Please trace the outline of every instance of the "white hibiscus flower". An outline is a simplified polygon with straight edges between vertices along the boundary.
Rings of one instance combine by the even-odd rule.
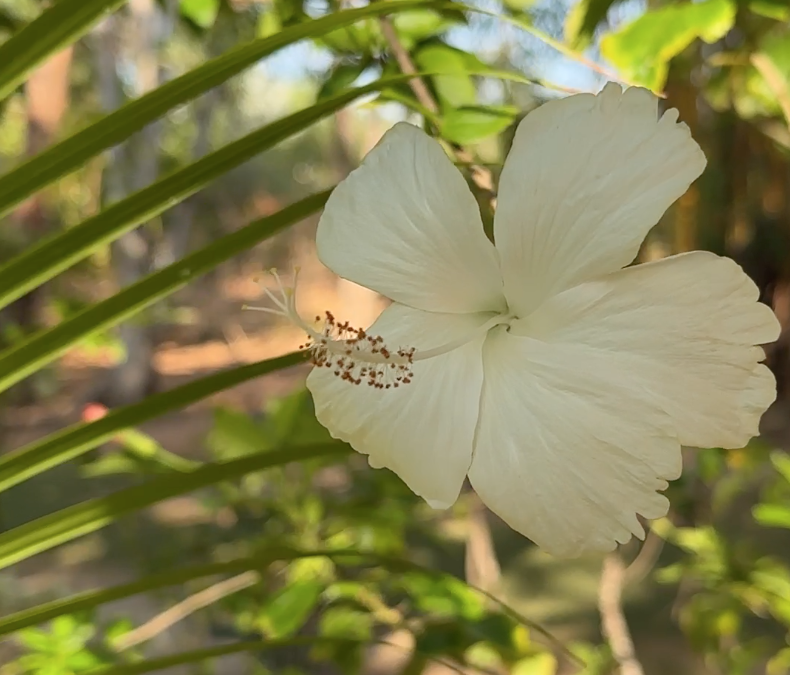
[[[334,272],[393,300],[368,332],[356,332],[328,317],[320,334],[297,317],[292,288],[284,290],[276,308],[311,334],[315,367],[307,379],[319,420],[334,435],[368,456],[371,466],[389,468],[432,505],[443,509],[455,503],[466,475],[485,504],[508,524],[556,556],[608,550],[644,533],[636,514],[651,519],[665,515],[669,504],[660,491],[681,474],[681,446],[738,448],[758,433],[758,421],[775,396],[775,383],[759,346],[776,340],[780,327],[770,308],[757,302],[758,290],[735,262],[706,252],[694,252],[628,268],[650,228],[702,172],[707,160],[674,109],[657,116],[657,99],[645,90],[608,84],[599,95],[581,94],[545,104],[521,121],[500,179],[492,245],[484,233],[478,206],[465,181],[437,142],[409,123],[396,124],[351,175],[332,193],[317,229],[318,257]]]

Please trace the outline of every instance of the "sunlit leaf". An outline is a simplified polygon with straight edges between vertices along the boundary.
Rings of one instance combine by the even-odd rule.
[[[565,40],[573,47],[577,49],[586,48],[591,42],[596,29],[606,18],[610,8],[622,0],[577,0],[566,16],[564,27]]]
[[[643,15],[615,32],[607,35],[601,41],[601,53],[630,80],[658,92],[663,88],[667,76],[669,61],[680,53],[696,39],[711,43],[722,38],[733,26],[736,14],[735,0],[704,0],[696,3],[675,4],[648,11]]]
[[[202,28],[210,28],[214,23],[217,17],[220,6],[220,0],[180,0],[179,8],[182,15],[197,25]]]
[[[755,519],[759,524],[765,527],[774,527],[790,529],[790,505],[772,504],[767,504],[763,503],[753,507],[752,512]]]
[[[258,626],[266,635],[275,638],[283,638],[292,636],[302,627],[316,606],[324,588],[324,584],[316,578],[291,582],[273,595],[263,607],[258,617]]]
[[[475,143],[503,131],[511,125],[518,112],[515,107],[495,106],[487,106],[485,107],[475,107],[457,108],[446,113],[443,117],[441,124],[441,131],[443,138],[462,145]]]
[[[785,0],[751,0],[748,5],[750,10],[756,14],[780,21],[790,21],[790,4]]]

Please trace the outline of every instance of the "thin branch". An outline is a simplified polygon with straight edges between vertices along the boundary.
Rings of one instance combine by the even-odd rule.
[[[248,571],[222,581],[190,596],[157,615],[149,621],[121,636],[115,643],[116,651],[123,651],[148,641],[167,630],[193,613],[215,603],[223,598],[256,584],[260,581],[260,574],[255,571]]]
[[[468,517],[468,528],[465,557],[465,576],[468,583],[490,593],[498,590],[501,577],[501,568],[497,558],[489,525],[486,516],[486,508],[475,494],[475,503]]]
[[[790,129],[790,86],[781,71],[770,57],[763,53],[756,53],[751,55],[751,59],[752,64],[758,71],[764,79],[775,96],[781,108],[787,124]]]
[[[663,548],[664,543],[664,539],[656,534],[654,530],[649,529],[644,542],[635,558],[629,565],[625,571],[625,580],[626,584],[631,584],[643,580],[656,564]]]
[[[432,115],[436,115],[439,111],[439,106],[421,77],[416,76],[417,71],[409,53],[403,45],[391,20],[387,17],[380,17],[379,21],[383,36],[390,50],[394,56],[402,73],[406,75],[415,75],[409,79],[409,84],[419,104]],[[472,179],[477,186],[492,200],[494,199],[492,174],[489,168],[480,165],[469,152],[462,148],[455,147],[454,153],[459,161],[469,166]]]
[[[618,552],[614,551],[606,556],[604,560],[599,587],[598,607],[601,618],[602,631],[610,646],[612,653],[620,668],[621,675],[645,675],[642,667],[636,656],[632,639],[623,611],[621,601],[622,590],[625,579],[625,566]]]
[[[382,16],[379,21],[382,33],[399,66],[404,75],[416,75],[417,71],[408,52],[401,42],[394,26],[388,17]],[[409,84],[419,103],[432,113],[437,113],[439,109],[437,104],[421,77],[413,77],[409,79]]]

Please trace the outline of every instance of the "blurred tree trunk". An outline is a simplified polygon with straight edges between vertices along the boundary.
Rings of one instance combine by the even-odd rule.
[[[203,196],[199,193],[189,197],[177,205],[163,216],[165,225],[164,232],[164,239],[156,254],[156,268],[163,267],[176,261],[188,253],[190,237]],[[196,134],[191,158],[194,162],[209,153],[211,143],[211,131],[214,114],[220,99],[216,90],[212,90],[195,102],[195,114]]]
[[[31,156],[36,155],[46,148],[57,134],[69,103],[70,76],[73,48],[69,47],[54,56],[31,75],[25,85],[25,94],[28,124],[27,128],[26,155]],[[40,192],[23,203],[11,217],[19,235],[18,242],[23,247],[27,247],[55,230],[59,225],[57,216],[47,208],[45,193]],[[32,291],[9,306],[5,316],[25,334],[34,331],[44,325],[44,311],[46,302],[47,286],[42,286]],[[15,389],[25,399],[34,396],[38,383],[38,378],[30,378]]]
[[[676,108],[679,112],[681,121],[686,123],[695,139],[699,139],[698,126],[697,99],[698,93],[690,78],[690,70],[694,67],[694,63],[688,64],[680,61],[673,64],[670,70],[665,90],[667,107]],[[679,199],[674,207],[673,252],[678,253],[690,251],[697,248],[700,194],[698,185],[694,183]]]
[[[125,59],[133,75],[133,93],[137,98],[159,86],[159,46],[167,31],[167,23],[154,0],[129,0],[129,20],[123,23],[117,15],[106,20],[99,32],[98,67],[103,106],[108,113],[123,104],[123,95],[118,75],[120,59]],[[155,388],[156,378],[152,360],[154,347],[151,328],[137,318],[120,325],[119,333],[126,352],[126,360],[112,371],[95,398],[110,406],[124,405],[142,399]],[[111,152],[104,174],[104,201],[110,203],[146,187],[156,180],[159,172],[159,147],[161,124],[157,122],[148,126]],[[144,224],[115,241],[111,247],[113,269],[120,288],[134,283],[151,271],[154,257],[154,239]]]

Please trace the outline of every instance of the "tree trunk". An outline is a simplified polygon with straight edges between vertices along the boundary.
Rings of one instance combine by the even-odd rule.
[[[117,71],[119,60],[128,55],[134,74],[134,96],[139,97],[159,86],[159,66],[158,45],[168,23],[161,14],[154,0],[129,0],[129,24],[122,26],[117,15],[106,20],[99,32],[98,67],[103,106],[108,114],[124,102]],[[114,369],[95,398],[109,406],[125,405],[142,399],[156,387],[156,376],[152,360],[154,347],[152,332],[147,324],[134,319],[121,325],[119,331],[126,355],[124,362]],[[159,170],[159,145],[161,124],[154,122],[111,152],[104,174],[104,202],[113,202],[147,186],[156,180]],[[113,242],[111,249],[113,267],[119,286],[124,287],[134,283],[151,271],[154,257],[154,243],[144,224]],[[128,47],[127,55],[120,52],[122,41]]]
[[[25,92],[28,124],[26,155],[31,156],[38,154],[50,144],[58,131],[69,102],[70,71],[73,49],[69,47],[54,56],[31,75],[25,85]],[[19,233],[18,241],[23,246],[29,246],[57,229],[58,225],[57,218],[47,207],[43,193],[38,193],[27,200],[17,209],[11,219]],[[4,318],[26,335],[43,327],[47,293],[46,285],[32,291],[11,304],[4,313]],[[36,376],[20,384],[15,390],[22,399],[29,400],[35,398],[40,381]]]

